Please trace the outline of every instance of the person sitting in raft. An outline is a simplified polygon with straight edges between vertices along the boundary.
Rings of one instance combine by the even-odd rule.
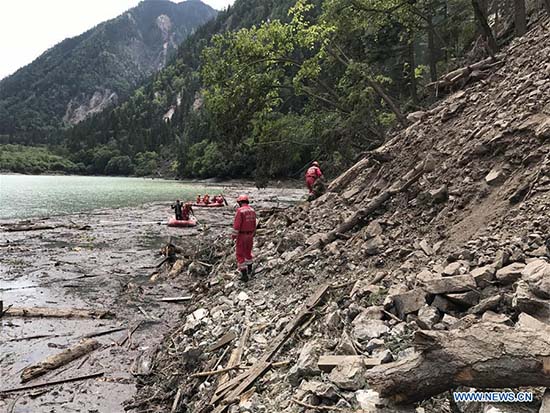
[[[188,221],[190,218],[191,214],[195,215],[194,214],[191,203],[189,202],[188,202],[184,204],[182,211],[182,219],[186,221]]]
[[[210,202],[209,198],[210,198],[208,194],[205,194],[203,197],[203,198],[202,202],[206,205],[208,205]]]
[[[200,194],[198,196],[197,194],[196,203],[196,204],[200,204],[202,201]]]
[[[217,196],[218,200],[217,202],[220,204],[223,204],[224,202],[224,198],[222,194],[220,194]]]
[[[182,205],[179,199],[177,199],[175,204],[170,207],[175,210],[175,216],[176,220],[182,220]]]

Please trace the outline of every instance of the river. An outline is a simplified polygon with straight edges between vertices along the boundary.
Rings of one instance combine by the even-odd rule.
[[[220,192],[220,188],[212,187],[206,188],[205,184],[154,179],[118,177],[70,176],[26,175],[0,175],[0,219],[21,219],[33,217],[43,217],[75,213],[104,208],[128,207],[134,205],[141,205],[145,203],[163,201],[170,202],[176,199],[189,200],[194,199],[197,194],[209,193],[214,194]]]

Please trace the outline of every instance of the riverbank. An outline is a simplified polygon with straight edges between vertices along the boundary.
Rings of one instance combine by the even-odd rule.
[[[2,379],[2,389],[20,386],[19,374],[23,368],[75,344],[85,335],[101,330],[124,329],[96,337],[102,347],[90,354],[29,383],[46,382],[100,371],[105,373],[102,378],[45,388],[42,394],[22,393],[13,412],[24,411],[41,412],[52,411],[123,411],[123,401],[133,397],[136,383],[147,368],[148,352],[155,347],[179,320],[179,314],[194,303],[167,303],[159,300],[168,297],[192,296],[197,285],[183,284],[184,278],[158,272],[157,265],[162,258],[159,251],[171,240],[181,247],[194,251],[199,243],[204,246],[214,242],[227,242],[233,212],[232,208],[196,209],[200,225],[189,229],[168,228],[165,224],[171,212],[167,203],[152,203],[137,207],[116,209],[100,209],[89,213],[39,219],[33,223],[48,229],[8,232],[11,221],[1,221],[0,238],[1,283],[0,292],[5,308],[10,305],[17,307],[81,308],[111,311],[115,317],[111,319],[61,319],[4,317],[1,321],[2,341],[0,345],[0,375]],[[256,208],[280,207],[299,200],[304,194],[303,189],[256,189],[239,186],[226,190],[229,200],[243,191],[251,194]],[[17,397],[11,395],[0,400],[0,410],[8,409]],[[123,346],[118,345],[136,325],[140,325]]]

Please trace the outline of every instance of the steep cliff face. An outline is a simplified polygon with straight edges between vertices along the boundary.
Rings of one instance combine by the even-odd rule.
[[[170,56],[181,42],[199,26],[215,16],[216,11],[199,1],[188,1],[176,4],[166,0],[147,0],[117,18],[103,23],[75,38],[67,39],[44,53],[32,63],[0,82],[0,134],[13,134],[45,131],[76,123],[116,102],[130,93],[139,82],[165,66]]]

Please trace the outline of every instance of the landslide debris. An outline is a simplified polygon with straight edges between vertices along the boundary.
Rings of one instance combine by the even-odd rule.
[[[446,389],[457,388],[468,391],[468,374],[475,375],[478,360],[472,359],[472,370],[462,371],[434,387],[429,375],[415,384],[424,401],[414,403],[409,393],[392,391],[383,381],[404,364],[429,360],[430,354],[438,354],[438,360],[430,360],[439,369],[460,364],[455,350],[447,350],[450,336],[464,341],[465,351],[476,349],[475,336],[481,332],[512,339],[519,349],[497,347],[497,356],[489,346],[480,351],[506,366],[507,353],[536,370],[537,380],[503,377],[496,368],[484,376],[483,388],[524,386],[536,396],[534,402],[521,404],[522,411],[537,412],[550,378],[541,368],[550,329],[550,268],[548,247],[550,194],[550,31],[542,24],[509,45],[499,57],[501,62],[491,75],[452,94],[425,113],[416,113],[416,123],[401,131],[330,184],[327,193],[311,203],[305,202],[284,210],[275,208],[260,210],[260,224],[255,247],[258,264],[255,275],[247,285],[236,281],[231,241],[221,238],[201,252],[201,265],[180,265],[181,282],[196,285],[195,297],[183,313],[179,327],[166,337],[151,374],[143,377],[138,399],[131,404],[138,411],[208,412],[287,412],[318,411],[411,412],[492,411],[512,411],[498,405],[456,406]],[[400,185],[374,209],[364,210],[399,181]],[[242,389],[216,397],[228,386],[232,389],[253,377]],[[314,306],[307,305],[322,285],[326,289]],[[287,337],[269,359],[264,358],[282,336]],[[333,231],[355,216],[352,225],[340,234]],[[294,330],[286,334],[303,310],[308,310]],[[224,368],[224,373],[192,376]],[[229,333],[232,339],[220,344]],[[393,386],[399,388],[399,376]]]

